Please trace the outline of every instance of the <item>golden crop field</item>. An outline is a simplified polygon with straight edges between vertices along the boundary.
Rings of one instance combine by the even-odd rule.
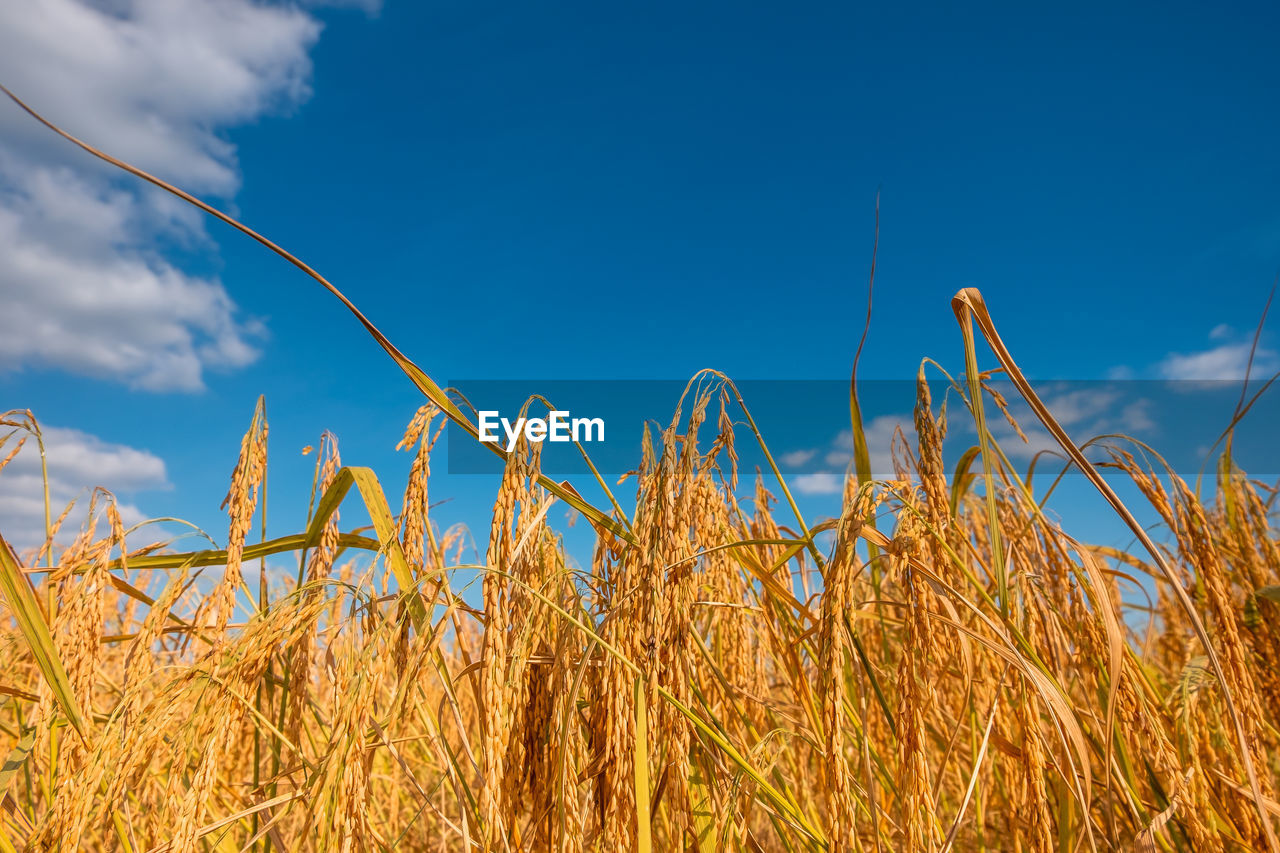
[[[946,423],[921,370],[913,431],[893,479],[872,481],[855,393],[850,395],[858,463],[846,479],[838,518],[804,518],[777,467],[740,485],[736,449],[749,442],[773,458],[732,383],[714,374],[689,394],[666,428],[637,450],[635,475],[599,488],[626,497],[595,505],[540,471],[538,445],[521,441],[506,459],[481,565],[459,562],[461,533],[433,525],[428,494],[433,447],[445,422],[474,436],[476,428],[454,399],[390,343],[328,282],[268,240],[182,194],[294,262],[345,303],[423,393],[424,403],[403,434],[410,472],[404,496],[386,495],[374,470],[343,465],[334,436],[320,439],[307,528],[264,542],[254,534],[267,464],[265,410],[254,412],[227,489],[228,549],[181,553],[128,533],[108,493],[68,515],[51,506],[45,549],[26,556],[0,545],[0,744],[4,850],[825,851],[1275,851],[1280,769],[1280,550],[1271,518],[1276,492],[1235,467],[1226,441],[1209,488],[1186,482],[1151,453],[1116,444],[1105,479],[1044,406],[1002,342],[979,292],[966,288],[953,301],[967,373],[955,381],[949,419],[972,419],[979,442],[958,460],[941,454]],[[987,427],[1008,412],[985,383],[998,369],[1136,538],[1128,553],[1079,541],[1050,518]],[[597,532],[593,558],[582,566],[568,556],[549,509],[567,503]],[[282,593],[248,585],[241,567],[270,554],[296,558],[297,582]],[[1169,535],[1155,542],[1108,484],[1117,475],[1131,479]],[[41,433],[31,412],[6,413],[0,467]],[[1150,606],[1121,600],[1121,581],[1137,580],[1155,591]],[[373,528],[344,529],[339,508],[359,504]],[[456,581],[463,571],[482,575],[482,595],[464,599]]]

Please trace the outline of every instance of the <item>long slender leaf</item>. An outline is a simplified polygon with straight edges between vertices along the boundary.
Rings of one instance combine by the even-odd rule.
[[[60,659],[49,628],[29,580],[22,570],[10,545],[0,535],[0,588],[41,673],[49,686],[57,703],[76,732],[82,736],[86,733],[83,715],[74,694],[66,671]]]

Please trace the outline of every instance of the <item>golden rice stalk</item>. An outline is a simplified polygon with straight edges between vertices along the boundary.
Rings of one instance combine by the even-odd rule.
[[[509,575],[518,573],[517,560],[524,535],[537,536],[528,523],[534,512],[538,444],[531,451],[523,436],[508,460],[493,512],[483,589],[485,625],[481,672],[481,724],[484,770],[481,799],[485,851],[505,848],[510,832],[520,829],[511,795],[515,790],[507,775],[518,767],[508,764],[508,753],[515,742],[516,717],[524,709],[520,694],[527,654],[522,654],[513,641],[519,631]]]
[[[930,659],[935,650],[934,628],[929,613],[937,609],[925,579],[918,576],[902,557],[915,548],[908,524],[892,542],[893,549],[889,555],[896,564],[895,573],[901,580],[905,608],[903,633],[896,681],[899,692],[895,716],[899,729],[899,758],[898,789],[899,823],[905,829],[900,849],[914,853],[926,853],[935,849],[934,829],[937,824],[937,813],[930,786],[931,780],[928,761],[931,749],[926,713],[938,704],[937,692],[933,686],[934,668]]]
[[[417,410],[396,449],[416,449],[406,488],[401,519],[402,545],[407,561],[424,576],[436,567],[428,565],[426,561],[435,554],[429,549],[424,548],[424,539],[430,535],[428,484],[430,473],[430,454],[444,426],[443,422],[432,434],[432,425],[441,412],[433,403],[427,403]]]
[[[259,398],[249,429],[243,437],[239,456],[232,474],[230,489],[222,505],[230,517],[226,564],[223,576],[208,597],[202,601],[196,615],[195,624],[208,630],[207,634],[220,641],[235,605],[236,594],[242,583],[241,562],[246,540],[257,504],[261,484],[265,474],[267,431],[264,398]]]
[[[849,853],[857,849],[857,811],[848,751],[849,747],[844,717],[846,633],[843,621],[852,608],[853,584],[860,568],[854,546],[871,504],[869,489],[862,489],[846,504],[837,532],[837,543],[833,557],[826,565],[819,617],[817,691],[820,703],[823,756],[822,793],[828,825],[827,831],[830,853]]]

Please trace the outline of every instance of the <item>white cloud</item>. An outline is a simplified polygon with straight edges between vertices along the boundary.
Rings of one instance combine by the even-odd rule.
[[[781,455],[780,460],[783,465],[787,467],[798,467],[802,466],[811,460],[818,452],[814,449],[806,449],[788,452]]]
[[[1038,426],[1023,426],[1023,433],[1027,439],[1025,443],[1002,418],[999,422],[989,421],[988,424],[992,435],[1006,455],[1013,460],[1028,461],[1038,454],[1047,452],[1064,457],[1064,453],[1057,441],[1045,430]],[[1079,440],[1080,436],[1074,436]]]
[[[836,435],[825,448],[811,448],[792,451],[781,456],[783,466],[794,468],[805,465],[821,455],[823,466],[837,471],[827,470],[800,474],[789,480],[796,492],[808,495],[842,494],[845,474],[852,464],[854,444],[852,430],[844,430]],[[893,477],[893,467],[890,449],[896,429],[901,426],[905,428],[911,422],[909,417],[898,415],[882,415],[871,419],[864,428],[874,478]]]
[[[1125,434],[1136,434],[1156,429],[1156,424],[1151,415],[1152,401],[1145,399],[1139,399],[1125,406],[1122,410],[1120,416],[1120,423]]]
[[[825,464],[843,468],[848,467],[853,461],[853,451],[851,447],[847,449],[838,447],[827,452],[824,457]]]
[[[319,22],[294,7],[265,5],[244,0],[117,0],[109,5],[70,0],[42,0],[38,3],[8,4],[0,11],[0,77],[19,95],[74,134],[166,178],[179,180],[198,191],[229,195],[238,183],[233,146],[216,131],[295,104],[309,95],[310,62],[307,53],[319,34]],[[67,147],[12,106],[0,118],[6,139],[22,139],[24,152],[47,162]]]
[[[1106,379],[1111,380],[1121,381],[1134,379],[1136,375],[1135,371],[1130,367],[1126,365],[1117,365],[1107,369],[1104,375]]]
[[[908,437],[914,435],[911,416],[889,414],[874,417],[864,425],[864,435],[867,446],[872,475],[876,478],[890,478],[894,473],[891,449],[895,434],[900,427]],[[826,463],[831,466],[846,467],[852,463],[854,446],[852,430],[845,430],[837,435],[825,457]]]
[[[152,390],[198,390],[207,368],[238,368],[255,359],[262,324],[242,317],[218,279],[189,275],[158,255],[151,247],[166,244],[212,249],[199,213],[80,152],[4,100],[0,105],[0,295],[7,309],[0,317],[0,371],[32,366],[59,368]],[[310,50],[319,35],[320,23],[298,7],[237,0],[45,0],[0,5],[0,80],[57,124],[88,142],[198,193],[229,200],[240,186],[235,149],[222,133],[228,127],[291,108],[309,96]]]
[[[843,489],[843,476],[829,472],[816,472],[795,477],[792,484],[797,492],[807,495],[815,495],[840,494]]]
[[[1204,351],[1189,353],[1171,353],[1156,365],[1156,371],[1164,379],[1201,381],[1216,380],[1236,380],[1244,378],[1252,346],[1251,340],[1232,343],[1226,343]],[[1252,376],[1256,378],[1268,377],[1280,369],[1280,356],[1274,350],[1259,347],[1254,355]]]
[[[258,355],[252,341],[263,333],[260,322],[237,319],[235,305],[219,282],[188,275],[142,248],[127,248],[123,240],[136,216],[135,201],[122,192],[104,198],[67,171],[41,168],[12,182],[21,188],[0,201],[0,285],[6,309],[0,313],[0,368],[27,365],[53,366],[90,376],[117,379],[147,390],[199,390],[206,367],[243,367]],[[61,187],[53,202],[46,202],[45,188]]]
[[[1064,386],[1048,389],[1042,394],[1042,400],[1055,419],[1066,428],[1107,414],[1113,409],[1120,395],[1116,388],[1104,386],[1096,387],[1091,384],[1083,387]],[[1020,402],[1016,408],[1023,409],[1030,415],[1030,409]]]
[[[74,532],[83,520],[89,494],[94,487],[101,486],[121,495],[170,488],[163,459],[145,450],[104,441],[93,435],[74,429],[45,426],[43,430],[49,476],[49,487],[53,518],[73,499],[78,499],[77,507],[68,518],[64,532]],[[45,515],[40,457],[34,437],[30,437],[16,457],[0,473],[0,533],[18,549],[35,547],[44,537]],[[147,517],[134,503],[122,500],[118,505],[126,527]],[[21,437],[20,433],[10,438],[0,452],[0,459],[8,455]]]
[[[1158,426],[1152,417],[1153,401],[1147,398],[1133,396],[1134,390],[1141,390],[1142,386],[1119,379],[1108,382],[1053,382],[1038,387],[1038,393],[1048,411],[1077,443],[1101,435],[1119,434],[1151,439]],[[996,408],[986,399],[986,422],[991,435],[1010,459],[1025,462],[1038,454],[1048,453],[1065,458],[1065,451],[1041,424],[1028,404],[1005,383],[1002,387],[1009,411],[1025,435],[1025,442]],[[955,421],[957,430],[967,436],[976,436],[976,426],[971,418],[965,417]],[[1096,448],[1085,452],[1091,459],[1102,452]]]

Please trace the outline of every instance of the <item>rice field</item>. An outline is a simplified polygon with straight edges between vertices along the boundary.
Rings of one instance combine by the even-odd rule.
[[[462,562],[462,532],[434,525],[428,493],[434,447],[446,422],[456,437],[477,432],[457,401],[389,342],[330,282],[272,242],[164,182],[78,142],[90,152],[189,200],[283,256],[340,299],[424,394],[403,438],[409,487],[388,496],[376,471],[342,464],[339,436],[318,436],[309,524],[292,535],[264,541],[255,533],[267,463],[265,409],[253,412],[228,484],[226,550],[181,552],[125,528],[107,492],[68,515],[51,506],[45,548],[23,556],[0,544],[0,783],[4,850],[839,851],[1275,851],[1280,767],[1280,550],[1271,519],[1276,490],[1234,466],[1227,436],[1207,484],[1186,483],[1153,450],[1115,441],[1105,477],[1063,430],[1018,368],[978,290],[962,290],[953,301],[964,367],[946,411],[931,396],[923,361],[913,427],[892,479],[873,480],[853,383],[849,400],[857,453],[835,518],[804,518],[778,468],[739,472],[736,449],[750,443],[774,458],[730,380],[708,375],[636,454],[632,476],[594,485],[607,499],[593,503],[540,471],[539,446],[522,440],[504,458],[481,563]],[[1013,383],[1043,426],[1135,536],[1130,552],[1079,541],[1053,521],[987,428],[1006,406],[984,383],[997,371]],[[573,560],[549,510],[569,506],[596,532],[591,560]],[[31,412],[4,414],[0,460],[42,437]],[[1162,523],[1154,539],[1114,493],[1115,477],[1131,480]],[[294,559],[297,576],[283,591],[244,570],[263,557]],[[979,442],[957,459],[941,454],[948,419],[973,421]],[[342,507],[359,505],[371,528],[343,527]],[[1121,598],[1124,583],[1152,590],[1149,603]],[[459,578],[480,575],[480,593],[464,595]]]

